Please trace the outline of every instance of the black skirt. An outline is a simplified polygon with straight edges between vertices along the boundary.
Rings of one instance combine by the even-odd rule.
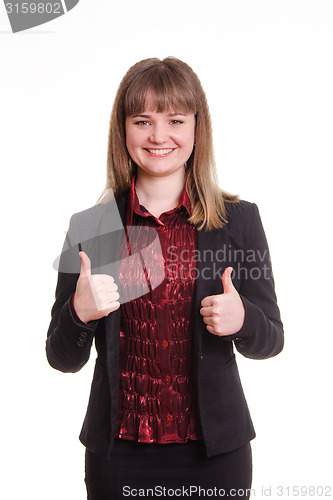
[[[229,496],[235,499],[245,500],[249,498],[252,479],[252,456],[250,443],[230,452],[207,458],[203,441],[190,441],[186,443],[158,444],[147,444],[129,441],[122,439],[115,439],[110,460],[86,450],[86,475],[85,479],[88,496],[88,500],[116,500],[136,497],[149,499],[178,497],[179,498],[220,498]]]

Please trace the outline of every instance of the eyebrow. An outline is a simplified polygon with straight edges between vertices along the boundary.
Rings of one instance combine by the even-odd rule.
[[[152,116],[151,115],[139,114],[135,115],[132,115],[131,118],[141,118],[148,119]],[[176,112],[172,112],[174,113],[168,113],[167,117],[182,116],[186,116],[185,114]]]

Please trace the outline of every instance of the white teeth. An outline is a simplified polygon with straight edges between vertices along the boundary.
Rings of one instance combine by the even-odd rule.
[[[151,153],[157,155],[164,155],[169,153],[173,151],[173,147],[172,149],[157,149],[159,150],[151,149],[146,149]]]

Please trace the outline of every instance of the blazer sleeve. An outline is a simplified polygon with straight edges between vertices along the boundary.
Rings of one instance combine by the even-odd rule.
[[[282,351],[284,344],[284,332],[277,300],[269,250],[258,208],[256,204],[252,204],[252,220],[249,225],[250,229],[243,265],[243,276],[240,284],[239,293],[245,308],[245,319],[242,329],[233,335],[222,337],[226,340],[233,340],[238,351],[246,357],[254,359],[265,359],[276,355]]]
[[[98,322],[90,325],[82,322],[76,314],[72,304],[73,295],[79,275],[80,263],[79,250],[77,245],[72,246],[68,245],[68,241],[74,241],[72,235],[75,230],[75,213],[71,220],[70,225],[60,258],[59,265],[58,279],[56,288],[55,301],[51,311],[51,319],[47,334],[46,347],[46,354],[49,364],[54,368],[63,372],[77,372],[85,365],[90,356],[90,352],[94,335]]]

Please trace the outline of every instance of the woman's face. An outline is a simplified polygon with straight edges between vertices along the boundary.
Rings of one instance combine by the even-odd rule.
[[[193,113],[187,114],[182,113],[177,110],[162,112],[153,111],[148,104],[147,109],[142,114],[127,117],[125,124],[127,149],[130,156],[137,166],[152,176],[166,176],[183,167],[192,153],[195,137],[195,116]]]

